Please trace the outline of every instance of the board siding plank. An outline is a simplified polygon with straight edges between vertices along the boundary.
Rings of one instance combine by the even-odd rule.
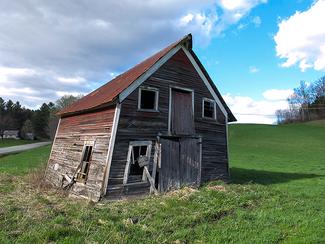
[[[168,174],[172,176],[170,180],[159,175],[159,180],[164,189],[170,189],[192,181],[196,184],[215,179],[228,179],[228,164],[226,130],[225,118],[221,110],[217,107],[217,120],[202,119],[202,98],[214,99],[184,52],[180,50],[158,70],[143,83],[144,86],[153,87],[159,89],[158,112],[150,112],[138,111],[138,89],[131,93],[121,104],[121,112],[116,137],[115,144],[109,176],[107,194],[125,196],[150,192],[150,184],[128,185],[122,185],[126,163],[129,141],[150,140],[153,144],[157,143],[157,135],[168,133],[169,99],[169,89],[173,86],[187,88],[194,91],[194,114],[182,114],[182,110],[188,110],[190,105],[192,109],[192,100],[189,104],[189,96],[175,96],[179,101],[180,108],[174,111],[174,117],[177,124],[181,125],[191,117],[194,123],[186,123],[175,131],[176,134],[193,134],[202,136],[202,145],[198,146],[196,140],[185,138],[174,140],[170,144],[166,149],[161,148],[161,155],[164,150],[169,150],[169,155],[162,163],[170,167]],[[115,110],[115,106],[95,112],[62,118],[54,142],[47,169],[46,178],[58,186],[63,174],[70,175],[80,163],[83,146],[85,141],[94,140],[95,142],[93,154],[90,166],[87,184],[76,184],[72,189],[73,194],[97,199],[100,195],[100,189],[103,184],[104,172],[108,147]],[[152,150],[148,168],[150,172],[153,168],[154,156],[154,150]],[[181,153],[181,162],[187,162],[178,165],[173,162],[175,157],[179,157]],[[59,165],[59,169],[54,171],[54,165]],[[194,177],[198,178],[195,183]],[[190,155],[188,159],[185,155]]]
[[[108,184],[117,186],[121,184],[121,177],[123,178],[126,163],[129,141],[150,140],[156,144],[158,134],[168,134],[169,93],[169,88],[172,86],[187,88],[194,90],[194,112],[195,134],[202,136],[201,182],[204,182],[215,179],[228,180],[228,170],[227,147],[225,118],[221,110],[217,106],[217,120],[202,119],[202,99],[205,97],[213,100],[213,98],[208,89],[188,59],[183,51],[180,51],[168,61],[150,77],[142,85],[159,89],[158,112],[144,112],[138,110],[138,88],[133,92],[122,102],[121,109],[120,119],[117,131],[116,138]],[[149,165],[149,171],[153,166],[154,150],[152,150],[152,156]],[[162,160],[162,164],[167,163]],[[169,184],[165,181],[164,184]]]
[[[71,189],[70,194],[89,198],[93,200],[98,200],[100,196],[100,192],[103,181],[105,165],[113,119],[115,111],[115,107],[112,107],[105,110],[74,116],[62,118],[59,126],[57,135],[54,141],[45,176],[46,180],[57,187],[60,187],[62,175],[72,176],[74,172],[80,163],[83,147],[85,141],[95,141],[92,154],[88,176],[86,184],[76,183]],[[56,164],[58,167],[57,171],[54,169]]]
[[[187,92],[181,91],[174,89],[172,89],[172,103],[171,107],[172,111],[171,116],[171,131],[173,134],[182,135],[191,135],[195,134],[194,121],[192,105],[192,94],[191,92]]]
[[[200,144],[201,138],[187,138],[169,139],[166,137],[160,139],[161,145],[161,155],[163,163],[160,170],[160,186],[159,191],[164,192],[184,186],[194,186],[196,187],[200,185],[201,172],[200,167],[201,167],[200,154],[201,149]]]

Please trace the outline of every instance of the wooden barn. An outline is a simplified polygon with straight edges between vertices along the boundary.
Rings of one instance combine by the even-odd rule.
[[[46,180],[56,186],[68,189],[71,195],[85,197],[96,201],[103,197],[113,199],[159,192],[165,192],[185,185],[196,186],[208,181],[216,179],[228,180],[229,176],[227,131],[228,123],[236,120],[211,79],[192,49],[192,37],[190,33],[182,39],[170,45],[81,99],[59,113],[60,118],[46,172]]]

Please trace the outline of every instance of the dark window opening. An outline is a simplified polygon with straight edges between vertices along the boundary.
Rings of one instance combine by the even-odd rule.
[[[143,172],[143,167],[142,162],[146,160],[147,158],[146,153],[147,155],[147,146],[133,146],[131,154],[131,160],[130,171],[129,175],[132,176],[142,176]]]
[[[156,97],[158,94],[158,92],[153,90],[149,90],[141,89],[140,100],[140,109],[151,110],[157,110],[156,103]]]
[[[90,163],[91,156],[93,147],[91,146],[85,146],[84,151],[82,156],[82,160],[80,170],[77,175],[77,179],[80,181],[86,181],[87,179]]]
[[[131,141],[129,144],[129,148],[127,156],[127,161],[124,173],[123,184],[135,183],[144,182],[147,180],[147,176],[145,170],[146,167],[149,171],[149,164],[151,152],[151,146],[152,142],[150,141]]]
[[[203,117],[208,118],[213,118],[214,120],[215,116],[215,103],[213,101],[205,100],[204,99]]]

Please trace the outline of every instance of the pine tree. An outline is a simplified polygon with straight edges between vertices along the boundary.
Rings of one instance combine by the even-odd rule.
[[[49,106],[45,103],[43,103],[43,104],[39,110],[36,110],[33,116],[32,121],[33,126],[33,130],[35,134],[36,138],[41,139],[48,139],[49,137],[49,125],[48,127],[50,115],[50,110]]]

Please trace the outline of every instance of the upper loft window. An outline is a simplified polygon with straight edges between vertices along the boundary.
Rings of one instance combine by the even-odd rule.
[[[151,111],[155,112],[158,111],[158,102],[159,92],[157,88],[147,87],[140,87],[139,90],[138,109],[140,110],[147,111]]]
[[[216,119],[216,102],[214,100],[206,98],[203,98],[202,105],[202,116],[203,118]]]
[[[92,141],[88,141],[86,142],[85,142],[82,154],[80,169],[77,174],[77,181],[82,182],[86,182],[88,175],[91,158],[93,150],[94,143]]]

